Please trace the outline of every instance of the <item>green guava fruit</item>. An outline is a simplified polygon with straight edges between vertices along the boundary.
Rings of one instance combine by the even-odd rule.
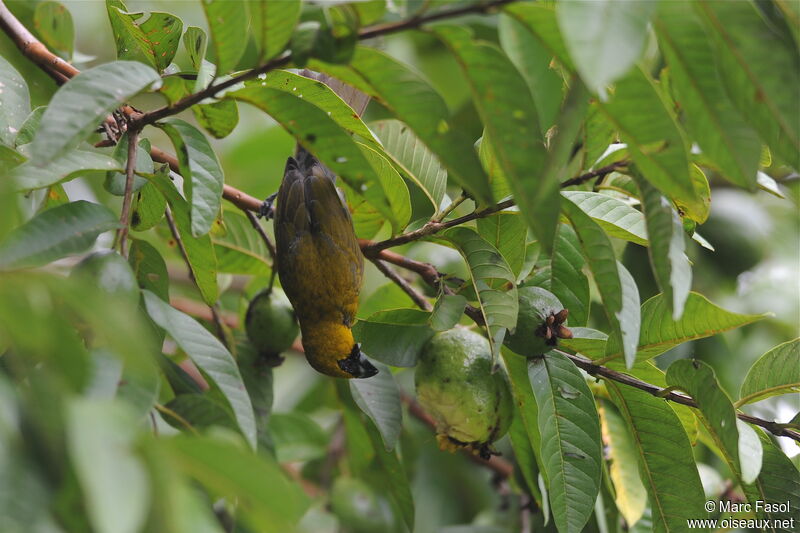
[[[387,532],[393,529],[393,515],[388,503],[385,499],[380,498],[371,487],[362,481],[353,478],[339,477],[334,483],[330,495],[331,510],[339,518],[343,531],[355,533],[362,533]]]
[[[105,250],[90,254],[78,263],[73,269],[70,275],[71,277],[83,279],[116,297],[122,297],[134,302],[138,301],[139,289],[135,276],[128,262],[119,254],[112,250]]]
[[[456,328],[434,335],[424,346],[415,374],[416,393],[419,402],[436,423],[437,439],[442,449],[451,450],[465,446],[487,458],[492,452],[490,444],[506,434],[511,421],[513,405],[506,380],[502,371],[492,371],[492,358],[488,341],[478,333],[462,328]]]
[[[293,309],[288,299],[283,291],[276,287],[265,289],[254,296],[248,307],[245,318],[245,331],[251,343],[261,355],[276,356],[289,348],[297,337],[299,333],[299,329]]]
[[[517,324],[514,330],[507,333],[504,340],[504,344],[515,353],[529,357],[537,356],[545,353],[556,347],[558,338],[572,338],[572,333],[564,324],[568,315],[568,310],[564,308],[556,296],[541,287],[523,287],[518,290],[519,308]]]

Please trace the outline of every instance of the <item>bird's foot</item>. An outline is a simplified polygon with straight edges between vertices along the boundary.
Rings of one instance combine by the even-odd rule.
[[[273,193],[267,197],[261,205],[259,209],[258,216],[259,218],[263,217],[268,220],[274,218],[274,203],[277,193]]]

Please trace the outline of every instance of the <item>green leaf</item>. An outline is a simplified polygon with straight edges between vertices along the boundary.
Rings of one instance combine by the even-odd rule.
[[[40,124],[42,115],[46,109],[46,106],[39,106],[32,110],[21,125],[14,141],[14,146],[19,147],[32,142]]]
[[[191,225],[192,235],[197,237],[208,233],[219,211],[224,183],[223,171],[215,153],[205,136],[197,129],[183,120],[169,117],[158,125],[171,140],[176,150],[180,168],[180,172],[184,179],[184,190],[187,200],[191,207]]]
[[[368,355],[388,365],[402,367],[410,367],[415,366],[423,345],[432,337],[435,332],[429,325],[430,313],[416,309],[394,309],[375,313],[366,320],[360,320],[353,327],[353,333],[357,340],[362,343],[362,350]]]
[[[601,109],[605,112],[628,146],[628,151],[646,179],[677,203],[690,217],[699,221],[699,200],[689,172],[689,163],[684,138],[665,99],[651,78],[640,67],[636,67],[624,78],[617,83],[615,93],[609,102],[601,104]]]
[[[444,197],[447,179],[447,173],[436,158],[408,126],[399,121],[391,119],[370,123],[370,128],[380,140],[384,147],[385,151],[400,168],[403,175],[417,186],[411,190],[412,201],[414,208],[414,219],[427,217],[438,212]],[[414,194],[421,191],[423,198],[418,198],[419,194]]]
[[[329,117],[341,127],[350,133],[358,136],[360,141],[377,150],[382,149],[373,134],[347,102],[329,86],[321,81],[282,70],[276,70],[267,74],[265,79],[253,81],[249,86],[273,88],[306,100],[327,113]]]
[[[575,204],[571,201],[562,202],[562,207],[572,223],[598,288],[608,318],[610,322],[614,333],[613,338],[622,334],[621,313],[626,310],[624,294],[624,288],[614,251],[609,239],[601,227],[595,222]],[[631,353],[630,343],[626,343],[625,362],[631,361],[635,354],[635,345]],[[626,283],[625,287],[631,288]]]
[[[464,296],[456,294],[446,294],[442,293],[438,298],[430,317],[430,326],[435,331],[445,331],[453,328],[460,320],[463,314],[468,301]]]
[[[180,18],[168,13],[151,11],[148,18],[139,25],[152,50],[156,68],[161,72],[169,66],[177,51],[183,27],[183,23]]]
[[[256,448],[256,433],[253,409],[234,359],[222,343],[195,320],[170,306],[153,293],[145,290],[143,293],[146,310],[151,319],[166,331],[187,354],[196,366],[218,387],[233,411],[240,430],[251,447]]]
[[[34,13],[34,28],[45,45],[63,58],[70,60],[73,54],[75,37],[72,16],[65,6],[59,2],[53,1],[46,1],[37,4]]]
[[[644,246],[648,246],[648,236],[644,218],[642,213],[621,200],[605,194],[580,191],[565,191],[561,194],[579,207],[605,230],[608,235],[632,242]]]
[[[592,513],[600,487],[602,457],[600,427],[594,399],[582,375],[572,362],[558,352],[550,352],[543,357],[530,359],[528,363],[528,374],[539,410],[539,430],[542,440],[541,445],[542,467],[547,474],[549,497],[555,523],[559,531],[564,533],[582,531]]]
[[[542,506],[542,495],[538,485],[539,472],[539,468],[536,460],[536,456],[533,450],[522,415],[519,409],[515,409],[513,413],[513,418],[508,433],[514,455],[515,462],[525,482],[523,489],[533,496],[537,505]]]
[[[198,237],[192,236],[189,210],[189,206],[177,190],[168,176],[168,167],[164,166],[161,172],[146,177],[150,179],[167,201],[171,209],[177,230],[186,252],[192,275],[204,301],[209,305],[214,305],[218,299],[217,272],[217,263],[211,238],[208,234]]]
[[[375,364],[379,371],[375,376],[367,379],[349,380],[350,389],[353,399],[358,406],[374,423],[381,435],[386,450],[390,451],[394,449],[399,438],[402,427],[402,413],[400,391],[389,367],[377,362]]]
[[[284,50],[289,41],[300,16],[303,3],[299,0],[288,0],[275,2],[267,0],[259,0],[248,3],[253,34],[262,60],[269,60]]]
[[[574,326],[581,326],[586,324],[589,316],[590,300],[590,291],[588,279],[582,270],[586,262],[581,252],[581,245],[573,228],[566,224],[559,224],[557,231],[552,256],[548,259],[549,263],[537,269],[536,274],[525,284],[532,284],[547,289],[555,295],[565,308],[569,310],[569,325]]]
[[[613,336],[622,342],[626,367],[631,368],[636,361],[637,347],[637,342],[640,336],[641,318],[640,300],[637,286],[634,279],[621,262],[616,262],[622,287],[622,308],[617,315],[620,326],[619,337]],[[606,350],[613,344],[609,343]]]
[[[674,320],[663,295],[659,294],[643,303],[641,309],[642,323],[636,360],[650,359],[684,342],[710,336],[749,324],[768,317],[770,314],[754,315],[747,315],[730,312],[717,306],[698,293],[690,292],[681,319]],[[618,342],[610,338],[605,359],[609,360],[621,356]]]
[[[371,194],[366,199],[370,204],[379,203],[385,198],[391,207],[391,216],[388,220],[391,225],[393,234],[398,234],[408,225],[412,214],[412,207],[408,187],[390,162],[379,152],[364,144],[359,143],[362,152],[372,167],[377,172],[382,190],[382,195],[375,197]],[[373,207],[375,214],[385,219],[378,210]]]
[[[652,270],[657,283],[675,320],[681,319],[684,309],[684,305],[691,289],[692,273],[691,267],[685,253],[685,236],[681,219],[668,200],[659,193],[656,189],[643,179],[637,178],[650,244],[648,251]]]
[[[540,130],[543,135],[554,125],[563,96],[563,81],[556,71],[550,67],[551,55],[523,24],[508,14],[500,14],[498,28],[500,42],[503,49],[527,82],[535,104],[539,119]]]
[[[778,530],[788,532],[796,530],[796,525],[800,520],[800,473],[795,465],[774,441],[760,429],[756,429],[764,451],[762,469],[757,483],[760,487],[765,497],[765,501],[774,504],[770,511],[765,511],[766,516],[774,520],[789,520],[791,525]],[[789,510],[784,512],[778,504],[784,504],[789,502]]]
[[[206,54],[207,40],[206,34],[201,28],[193,26],[189,26],[184,33],[182,40],[183,44],[192,65],[196,70],[200,69],[203,60]]]
[[[762,400],[771,396],[795,392],[800,392],[800,370],[798,370],[798,361],[800,361],[800,339],[794,339],[773,348],[760,357],[750,368],[743,382],[739,393],[740,399],[736,403],[737,407],[749,403]]]
[[[11,232],[0,245],[0,270],[9,270],[41,266],[66,256],[82,253],[92,246],[99,234],[119,227],[117,217],[105,206],[81,200],[51,208],[37,215]]]
[[[135,171],[141,173],[154,173],[154,164],[149,154],[150,148],[150,142],[146,139],[141,139],[137,145],[136,156]],[[124,172],[111,171],[106,173],[106,178],[104,182],[104,188],[110,193],[117,196],[124,196],[127,178]],[[128,137],[127,133],[121,136],[114,148],[112,156],[118,161],[118,165],[124,169],[126,168],[128,153]],[[134,176],[132,187],[133,192],[139,191],[144,185],[148,183],[146,179],[139,176]]]
[[[555,4],[558,25],[566,42],[566,46],[582,79],[596,93],[604,96],[607,86],[626,74],[638,60],[643,51],[650,17],[657,5],[652,2],[640,2],[630,3],[617,0],[588,1],[578,0]]]
[[[106,7],[116,46],[118,60],[126,60],[137,61],[152,67],[156,68],[155,56],[152,46],[142,30],[135,21],[143,16],[143,12],[129,13],[125,4],[120,0],[106,0]]]
[[[712,437],[719,447],[734,473],[745,483],[752,483],[758,475],[760,468],[760,456],[757,462],[751,457],[747,467],[740,459],[739,441],[740,437],[737,427],[736,413],[729,397],[720,386],[712,368],[701,361],[684,359],[673,362],[667,370],[666,379],[669,386],[676,386],[689,393],[696,402],[701,414]]]
[[[472,229],[464,227],[454,227],[443,233],[442,237],[452,243],[459,251],[465,260],[470,271],[472,286],[477,296],[479,305],[489,337],[493,357],[497,356],[498,350],[506,331],[515,327],[517,322],[518,304],[515,282],[516,278],[503,257],[494,246],[490,244]],[[508,283],[510,287],[500,287]]]
[[[600,109],[599,102],[590,102],[584,127],[584,141],[585,163],[593,168],[604,166],[598,162],[600,157],[605,155],[611,144],[616,141],[617,135],[613,125],[607,116]],[[620,156],[614,160],[623,160],[627,153],[626,149],[621,149]],[[624,152],[624,157],[621,153]]]
[[[600,417],[604,441],[607,451],[609,474],[614,486],[615,502],[626,523],[629,527],[635,524],[642,516],[647,506],[648,501],[647,492],[641,480],[637,460],[637,454],[636,447],[624,420],[617,410],[609,403],[601,400],[600,407]]]
[[[223,497],[238,503],[237,512],[252,529],[268,533],[281,533],[294,530],[295,526],[307,509],[309,502],[299,485],[288,480],[279,465],[265,454],[258,455],[231,442],[204,437],[180,436],[159,442],[170,457],[170,463],[198,481],[216,497]]]
[[[221,0],[204,0],[202,4],[208,24],[211,37],[211,44],[216,57],[217,73],[224,74],[234,69],[237,65],[247,46],[248,26],[248,17],[245,3],[241,2]]]
[[[33,161],[16,167],[9,175],[15,182],[17,190],[26,190],[44,188],[73,179],[85,173],[93,171],[124,171],[124,164],[113,158],[95,151],[81,150],[71,150],[46,165],[40,165]]]
[[[280,463],[302,461],[308,461],[324,457],[328,451],[329,438],[325,431],[312,419],[307,415],[296,412],[276,413],[270,417],[268,426],[270,434],[274,442],[276,458]]]
[[[207,104],[200,104],[192,106],[193,113],[199,124],[215,138],[220,139],[228,136],[234,129],[239,121],[239,116],[238,107],[235,101],[229,100],[224,100]]]
[[[85,70],[62,86],[55,94],[43,115],[37,135],[31,145],[33,160],[40,164],[48,163],[76,146],[82,141],[88,138],[107,115],[136,94],[145,90],[156,83],[160,83],[160,79],[156,71],[141,63],[129,61],[116,61]]]
[[[560,32],[553,6],[540,3],[529,3],[515,2],[504,7],[504,11],[520,22],[526,29],[532,33],[546,50],[550,56],[554,56],[569,71],[575,71],[572,61]]]
[[[225,405],[215,400],[210,394],[202,394],[193,393],[189,394],[178,394],[164,406],[181,418],[174,417],[168,412],[162,412],[162,416],[167,423],[180,430],[185,430],[186,423],[197,429],[206,429],[213,426],[224,427],[236,431],[238,426],[232,412]]]
[[[137,419],[126,405],[114,399],[74,399],[68,404],[66,421],[68,452],[86,498],[86,511],[93,526],[100,533],[136,533],[144,526],[150,501],[150,487],[147,473],[134,449],[138,428]]]
[[[261,109],[270,115],[352,189],[360,193],[376,208],[388,217],[392,217],[392,209],[384,195],[380,180],[377,173],[350,134],[332,115],[327,114],[326,110],[314,104],[300,91],[289,92],[271,87],[251,85],[229,94],[233,98],[250,103]],[[346,108],[352,116],[352,110],[337,97],[339,109]]]
[[[706,500],[689,441],[683,428],[675,413],[664,400],[656,398],[645,392],[608,381],[606,385],[616,405],[626,422],[634,443],[642,481],[649,494],[653,518],[653,532],[687,531],[687,519],[705,519],[707,515],[702,503]]]
[[[498,200],[508,197],[512,194],[510,186],[499,161],[493,151],[492,143],[487,140],[483,141],[488,138],[485,128],[482,135],[476,142],[479,158],[490,182],[490,187],[494,198]]]
[[[795,45],[768,22],[753,2],[709,2],[705,0],[694,5],[716,45],[715,50],[724,86],[736,107],[770,147],[774,154],[796,169],[800,168],[800,126],[794,118],[800,115],[800,100],[796,97],[800,90],[800,81],[795,74],[800,67],[800,55]]]
[[[271,265],[268,259],[270,256],[265,243],[254,229],[247,217],[238,211],[232,210],[224,210],[224,229],[220,232],[212,232],[211,239],[214,244],[218,270],[223,272],[261,276],[268,276],[271,271]]]
[[[14,147],[15,139],[24,122],[31,111],[28,87],[26,81],[6,59],[0,56],[0,81],[3,85],[0,95],[0,143]]]
[[[122,59],[129,59],[141,62],[162,71],[169,66],[176,53],[181,36],[183,25],[181,19],[172,14],[161,12],[149,12],[146,18],[142,20],[145,14],[141,12],[128,12],[126,7],[121,0],[107,0],[107,9],[117,47],[117,58]]]
[[[153,227],[159,223],[164,216],[167,204],[166,200],[153,183],[147,183],[134,196],[131,208],[131,229],[138,231],[145,231]]]
[[[688,128],[705,154],[720,167],[721,175],[733,183],[751,190],[755,189],[761,146],[757,135],[741,117],[731,102],[718,78],[718,71],[711,44],[698,17],[690,4],[675,2],[659,3],[659,13],[654,23],[660,42],[660,48],[664,53],[670,69],[670,84],[684,110]]]
[[[521,212],[545,249],[551,249],[558,215],[557,176],[545,172],[531,179],[531,169],[543,169],[548,155],[542,140],[535,106],[525,80],[506,56],[494,45],[472,41],[469,31],[465,27],[441,26],[436,28],[436,34],[447,46],[456,58],[470,84],[473,96],[487,133],[483,142],[490,142],[493,153],[514,193]],[[497,87],[503,87],[503,91],[497,91]]]
[[[574,337],[570,339],[559,339],[559,346],[583,355],[592,359],[599,359],[605,356],[608,339],[608,335],[600,331],[591,328],[581,327],[570,327]]]
[[[499,251],[508,264],[515,277],[519,275],[525,260],[527,229],[524,218],[517,212],[506,211],[497,213],[489,217],[479,218],[477,222],[477,231],[485,240]]]
[[[349,67],[341,67],[315,62],[310,63],[310,68],[324,71],[361,90],[380,103],[398,119],[407,124],[430,150],[436,154],[452,179],[479,200],[488,204],[492,200],[487,179],[468,138],[458,129],[451,126],[449,113],[442,97],[418,74],[384,53],[372,48],[357,47]]]
[[[538,423],[539,419],[539,412],[536,398],[533,392],[528,374],[528,363],[526,359],[512,352],[508,348],[502,347],[501,353],[507,372],[511,386],[511,391],[518,409],[514,410],[520,414],[539,469],[543,469],[543,463],[541,455],[541,436]],[[547,477],[546,470],[541,473]]]
[[[367,423],[367,432],[371,441],[380,470],[383,475],[385,490],[397,512],[402,516],[403,520],[409,531],[414,528],[415,507],[409,482],[404,465],[400,462],[396,451],[386,451],[383,447],[378,431],[371,423]]]
[[[137,239],[131,239],[128,260],[135,275],[140,288],[151,292],[155,294],[165,302],[169,302],[169,278],[166,265],[164,260],[155,247],[146,241]]]

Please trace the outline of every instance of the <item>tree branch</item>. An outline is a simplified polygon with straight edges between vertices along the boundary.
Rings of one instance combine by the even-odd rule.
[[[13,41],[23,55],[38,65],[48,74],[58,82],[63,78],[72,78],[80,72],[76,68],[48,50],[46,46],[33,36],[28,30],[10,11],[2,0],[0,0],[0,27]]]
[[[130,222],[130,209],[132,201],[132,192],[136,163],[136,157],[138,144],[139,130],[133,129],[128,129],[128,148],[126,166],[126,179],[120,218],[121,227],[117,232],[116,241],[119,246],[120,253],[127,259],[126,245],[126,241],[129,230]]]
[[[567,353],[559,350],[559,353],[569,358],[577,366],[589,374],[594,376],[599,377],[641,390],[657,397],[694,408],[698,408],[697,402],[689,396],[653,385],[628,375],[597,364],[590,360],[580,356]],[[800,432],[784,427],[780,424],[742,413],[737,412],[737,417],[746,422],[760,426],[776,436],[787,437],[800,443]]]
[[[143,114],[132,117],[132,125],[139,128],[183,111],[207,98],[213,97],[220,92],[252,78],[287,65],[292,61],[291,53],[286,53],[260,66],[216,84],[212,84],[198,92],[187,96],[175,103]],[[362,29],[357,37],[362,40],[390,34],[405,30],[417,28],[426,23],[468,14],[484,13],[490,10],[517,0],[495,0],[485,3],[480,3],[458,8],[448,9],[426,16],[416,17],[396,23],[384,24]]]
[[[412,299],[417,306],[426,311],[432,311],[433,308],[429,301],[425,299],[425,297],[415,289],[403,278],[396,272],[389,267],[380,259],[371,259],[372,263],[377,267],[379,271],[396,284]]]
[[[408,243],[470,221],[486,217],[498,212],[516,205],[514,199],[509,199],[487,208],[444,222],[432,220],[419,229],[393,238],[378,242],[366,243],[362,248],[365,254],[378,251]],[[604,176],[628,164],[628,161],[619,161],[595,170],[572,178],[561,183],[560,188],[577,185],[596,178]]]

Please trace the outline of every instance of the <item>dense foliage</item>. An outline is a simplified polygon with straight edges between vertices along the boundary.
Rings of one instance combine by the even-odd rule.
[[[706,1],[432,2],[415,0],[303,3],[299,0],[144,2],[72,3],[38,1],[0,2],[0,276],[0,532],[324,532],[689,531],[691,519],[719,519],[693,529],[800,528],[799,418],[800,366],[797,209],[800,197],[800,7],[793,1]],[[344,381],[318,375],[304,361],[288,303],[275,285],[272,223],[257,217],[262,198],[274,192],[296,141],[338,174],[368,266],[354,335],[380,372],[369,379]],[[302,75],[302,67],[333,76],[372,98],[363,117],[325,85]]]

